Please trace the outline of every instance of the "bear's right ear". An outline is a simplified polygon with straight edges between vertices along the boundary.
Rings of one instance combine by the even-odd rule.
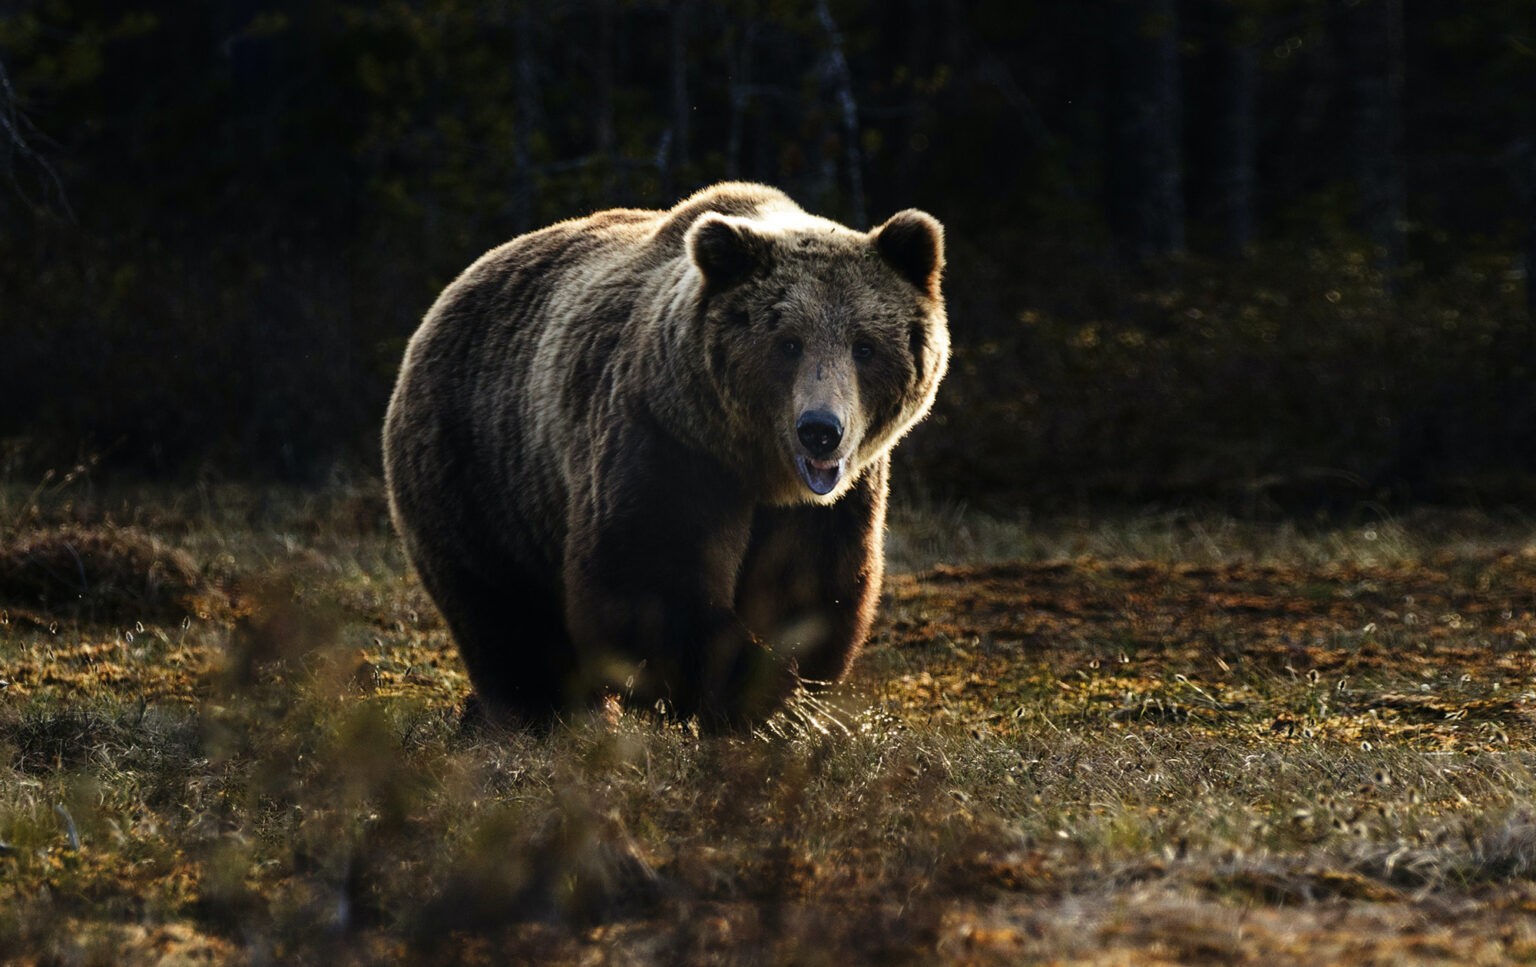
[[[944,251],[944,233],[942,225],[929,214],[915,209],[908,209],[893,216],[872,232],[878,250],[882,257],[916,287],[931,298],[938,298],[941,279],[945,264]]]
[[[686,237],[687,248],[692,259],[702,272],[709,287],[717,290],[727,288],[743,280],[768,261],[770,257],[770,242],[754,230],[746,220],[711,212],[703,215],[691,226]]]

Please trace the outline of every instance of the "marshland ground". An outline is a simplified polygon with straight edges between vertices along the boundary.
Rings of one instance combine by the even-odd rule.
[[[1177,513],[992,516],[957,506],[899,507],[888,538],[891,576],[877,631],[847,684],[809,698],[753,736],[707,737],[648,713],[615,709],[543,734],[461,732],[457,716],[468,685],[445,629],[405,565],[375,483],[306,491],[223,486],[131,491],[55,481],[3,490],[0,518],[0,951],[15,964],[300,963],[1017,963],[1502,963],[1536,959],[1536,705],[1536,521],[1516,512],[1369,511],[1296,523]]]
[[[1467,963],[1536,960],[1536,819],[1531,794],[1536,570],[1536,59],[1529,4],[1191,0],[1176,3],[690,2],[180,4],[75,0],[0,6],[0,962],[25,964],[322,963]],[[462,734],[463,669],[389,532],[377,484],[331,482],[333,467],[376,467],[379,426],[406,340],[438,293],[482,252],[522,232],[615,205],[660,208],[725,177],[772,183],[814,212],[861,228],[915,205],[945,222],[954,359],[932,416],[900,446],[897,483],[974,502],[909,501],[890,528],[891,579],[877,632],[851,680],[753,737],[703,737],[639,711],[573,722],[547,736]],[[304,482],[309,490],[167,483],[194,479]],[[82,453],[101,455],[89,473],[63,473]]]

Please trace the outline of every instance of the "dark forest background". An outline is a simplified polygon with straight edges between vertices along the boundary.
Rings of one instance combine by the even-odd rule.
[[[376,470],[376,433],[404,342],[440,288],[480,252],[528,228],[611,205],[661,206],[724,177],[779,184],[809,209],[864,228],[909,205],[936,213],[949,228],[948,296],[957,357],[936,413],[901,450],[906,486],[934,496],[1051,501],[1222,499],[1253,509],[1369,501],[1527,501],[1536,491],[1536,297],[1536,8],[1526,0],[1433,3],[1398,0],[802,0],[506,0],[135,3],[130,0],[43,0],[0,8],[0,445],[7,477],[90,460],[104,473],[318,481]]]

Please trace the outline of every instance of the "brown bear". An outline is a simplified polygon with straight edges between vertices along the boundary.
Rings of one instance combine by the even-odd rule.
[[[725,727],[760,722],[801,682],[843,677],[869,630],[881,586],[889,456],[898,439],[928,412],[948,362],[949,344],[941,286],[943,229],[931,215],[907,209],[866,234],[806,213],[775,188],[728,182],[699,192],[668,211],[610,210],[527,234],[483,255],[441,294],[407,348],[384,429],[384,463],[393,517],[410,559],[457,641],[483,713],[532,725],[611,694]]]

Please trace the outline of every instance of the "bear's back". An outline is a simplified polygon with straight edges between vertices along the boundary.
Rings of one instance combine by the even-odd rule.
[[[703,189],[663,213],[665,219],[656,233],[653,244],[670,255],[682,253],[684,239],[689,228],[703,215],[711,213],[748,218],[758,218],[774,212],[803,213],[788,196],[778,189],[759,184],[742,182],[726,182]]]

